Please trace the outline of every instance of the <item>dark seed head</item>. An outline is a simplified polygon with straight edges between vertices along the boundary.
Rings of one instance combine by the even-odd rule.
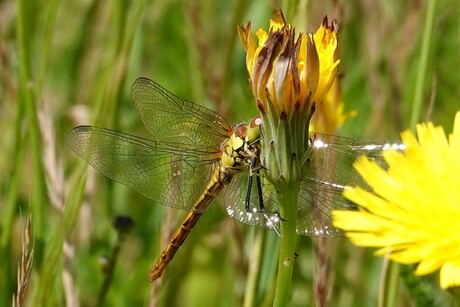
[[[122,233],[126,233],[130,232],[134,225],[134,222],[131,217],[125,216],[116,216],[114,220],[114,227],[118,232]]]

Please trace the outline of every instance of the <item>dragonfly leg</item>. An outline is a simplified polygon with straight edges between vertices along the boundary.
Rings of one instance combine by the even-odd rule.
[[[265,212],[265,208],[263,203],[263,199],[262,186],[260,176],[260,165],[256,167],[257,159],[253,158],[250,165],[249,173],[248,184],[245,202],[245,208],[247,212],[249,212],[251,208],[250,207],[250,201],[252,190],[252,185],[253,181],[254,171],[255,169],[256,175],[256,183],[257,191],[259,199],[259,208],[261,212]]]
[[[251,173],[250,171],[248,181],[247,194],[246,192],[245,207],[246,211],[249,212],[250,210],[250,199],[252,187],[253,177],[252,171]]]
[[[265,208],[263,201],[263,197],[262,186],[260,175],[260,170],[261,166],[256,164],[258,159],[253,158],[250,164],[249,173],[247,192],[246,196],[245,205],[246,212],[250,212],[250,202],[254,172],[255,170],[256,180],[256,184],[259,201],[259,210],[263,213],[263,217],[267,220],[267,225],[274,230],[279,238],[281,235],[275,224],[274,220],[266,213]],[[275,214],[279,217],[278,213]]]
[[[265,206],[264,208],[263,198],[262,187],[261,180],[259,174],[259,169],[257,169],[256,174],[257,174],[256,178],[256,182],[259,199],[259,207],[262,212],[265,212]]]
[[[275,212],[277,216],[280,220],[280,221],[284,222],[288,221],[280,215],[279,211],[275,211]]]

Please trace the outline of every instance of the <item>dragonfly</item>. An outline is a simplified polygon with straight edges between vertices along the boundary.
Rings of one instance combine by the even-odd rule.
[[[279,214],[279,206],[274,187],[264,176],[263,167],[259,159],[260,151],[260,117],[256,116],[248,122],[232,126],[219,114],[209,109],[176,96],[152,80],[142,77],[135,81],[131,90],[132,99],[143,123],[149,133],[149,137],[141,137],[109,129],[86,125],[73,128],[67,138],[67,144],[74,152],[97,170],[113,180],[131,187],[138,192],[162,205],[189,211],[182,224],[174,234],[150,271],[149,278],[151,282],[161,277],[166,268],[201,216],[220,192],[225,189],[225,208],[229,216],[240,222],[273,230],[279,235],[280,223],[285,222]],[[395,142],[355,139],[311,132],[309,136],[310,154],[306,162],[308,166],[300,186],[297,229],[297,234],[311,236],[340,236],[341,232],[333,227],[330,213],[332,209],[344,208],[353,209],[354,205],[342,197],[342,191],[350,186],[364,183],[352,166],[354,159],[363,154],[383,165],[382,152],[389,149],[403,150],[402,144]]]

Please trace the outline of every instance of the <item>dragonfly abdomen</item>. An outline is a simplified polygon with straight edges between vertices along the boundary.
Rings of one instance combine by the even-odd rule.
[[[193,227],[201,216],[202,212],[197,212],[191,211],[187,216],[179,229],[175,233],[171,239],[169,243],[163,252],[160,257],[152,268],[150,272],[149,279],[152,282],[160,277],[175,254],[187,237]]]
[[[232,175],[230,174],[219,174],[220,179],[211,181],[211,183],[195,204],[192,209],[186,217],[180,227],[175,233],[161,255],[152,268],[150,272],[149,279],[152,282],[160,277],[175,254],[187,237],[188,235],[199,219],[204,211],[209,207],[212,201],[225,186],[230,182]]]

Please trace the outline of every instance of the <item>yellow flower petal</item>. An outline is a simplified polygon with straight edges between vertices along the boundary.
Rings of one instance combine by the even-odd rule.
[[[342,96],[342,92],[339,78],[336,78],[332,84],[330,89],[320,103],[316,105],[315,113],[310,123],[310,131],[328,134],[334,134],[339,127],[348,119],[356,116],[357,112],[353,111],[345,113],[345,105]]]
[[[333,211],[334,226],[345,231],[354,244],[362,246],[377,247],[376,255],[388,255],[392,260],[406,264],[418,263],[416,274],[425,275],[441,269],[441,287],[458,286],[459,274],[460,250],[460,111],[455,118],[453,133],[447,138],[443,129],[430,123],[417,125],[417,138],[409,131],[403,132],[401,136],[406,148],[404,153],[393,151],[384,152],[383,156],[389,167],[386,171],[374,162],[362,157],[355,162],[355,167],[373,191],[368,191],[362,188],[345,189],[343,196],[358,205],[358,211],[345,213],[341,211]]]
[[[460,261],[456,261],[454,262],[448,262],[443,265],[440,271],[440,282],[441,288],[446,289],[452,287],[459,287],[460,285]]]
[[[332,84],[335,78],[336,69],[340,61],[337,58],[337,37],[334,33],[337,29],[337,25],[333,23],[333,26],[329,27],[327,17],[325,17],[321,26],[314,35],[314,40],[320,62],[320,77],[318,87],[313,97],[313,101],[318,102],[321,100],[328,91]]]

